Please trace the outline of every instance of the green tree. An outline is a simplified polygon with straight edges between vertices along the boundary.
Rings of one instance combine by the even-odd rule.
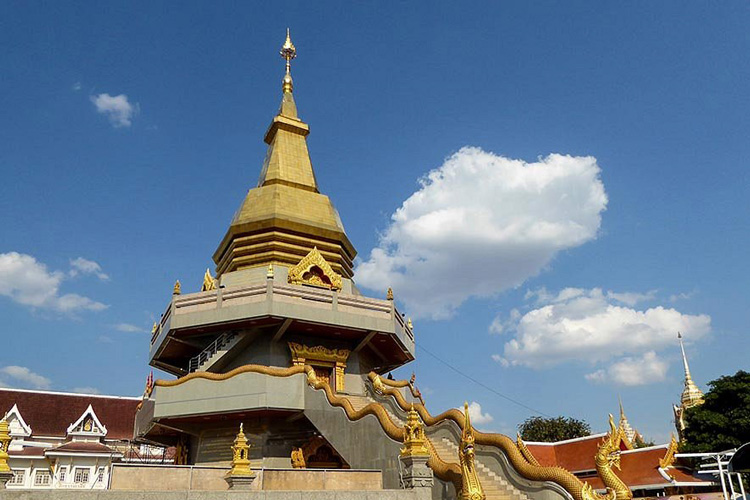
[[[717,452],[737,447],[750,441],[750,373],[743,371],[738,371],[734,376],[723,376],[709,383],[710,390],[705,394],[705,404],[687,409],[684,414],[686,427],[680,451],[687,452]]]
[[[591,434],[591,429],[588,423],[584,421],[569,417],[560,416],[555,418],[537,417],[527,418],[519,427],[519,431],[524,441],[551,442],[587,436]]]

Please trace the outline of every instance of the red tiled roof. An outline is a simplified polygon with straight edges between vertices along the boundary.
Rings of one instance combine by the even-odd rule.
[[[132,439],[136,407],[140,399],[114,396],[102,396],[5,389],[0,389],[0,411],[7,412],[16,404],[22,417],[32,430],[33,436],[51,436],[62,437],[66,436],[67,428],[80,417],[90,404],[99,419],[108,431],[106,439]]]
[[[596,435],[591,437],[548,444],[526,443],[527,447],[541,465],[546,466],[560,466],[572,472],[593,471],[596,467],[594,458],[603,435]],[[667,445],[632,450],[621,453],[620,460],[621,469],[614,472],[632,489],[654,485],[671,486],[671,482],[664,478],[659,471],[659,461],[666,455]],[[700,482],[704,481],[680,469],[669,468],[667,472],[678,482]],[[581,478],[597,489],[603,489],[604,485],[598,475]]]
[[[18,457],[39,456],[43,457],[45,452],[46,448],[38,447],[27,447],[20,450],[9,450],[8,452],[11,457],[17,456]]]

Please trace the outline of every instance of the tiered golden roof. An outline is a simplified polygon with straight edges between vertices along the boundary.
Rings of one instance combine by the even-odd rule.
[[[316,246],[335,272],[349,279],[353,274],[353,260],[357,252],[347,237],[339,216],[328,197],[320,193],[308,151],[306,140],[310,127],[298,118],[293,93],[290,63],[296,56],[296,50],[287,32],[287,38],[280,53],[286,61],[286,71],[282,87],[283,91],[281,107],[267,130],[264,140],[269,145],[257,187],[250,189],[213,257],[217,275],[249,267],[266,266],[270,263],[294,266]]]

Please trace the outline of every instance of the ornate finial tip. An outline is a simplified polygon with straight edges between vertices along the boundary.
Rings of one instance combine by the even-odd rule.
[[[296,57],[296,49],[294,45],[291,40],[290,35],[289,29],[287,27],[287,33],[285,42],[281,48],[280,55],[288,62]]]

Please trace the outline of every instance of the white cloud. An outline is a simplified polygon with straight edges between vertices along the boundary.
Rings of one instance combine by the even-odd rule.
[[[112,326],[117,331],[129,333],[143,332],[147,331],[144,328],[134,325],[126,323],[119,323]]]
[[[108,275],[102,271],[101,267],[97,262],[80,257],[79,257],[70,261],[71,270],[69,272],[70,276],[76,276],[79,274],[90,274],[94,275],[104,282],[110,279]]]
[[[640,357],[627,357],[595,372],[585,375],[586,379],[597,383],[612,382],[619,385],[630,386],[635,386],[642,385],[664,381],[669,365],[667,361],[659,357],[655,351],[648,351]]]
[[[420,180],[420,189],[411,195],[391,217],[391,223],[368,258],[357,266],[356,273],[359,284],[374,290],[384,290],[390,286],[415,317],[447,318],[469,297],[489,296],[518,285],[543,270],[560,251],[576,247],[596,237],[607,198],[595,158],[553,154],[532,163],[507,158],[466,146],[447,159],[442,166],[430,172]]]
[[[74,312],[84,310],[100,311],[109,306],[80,295],[71,293],[61,295],[59,289],[67,274],[59,271],[48,271],[46,266],[31,256],[14,252],[0,254],[0,294],[8,297],[20,304],[32,307],[55,310],[61,312]]]
[[[85,386],[81,387],[74,387],[71,392],[82,394],[86,394],[97,395],[102,394],[100,390],[96,388],[88,386]]]
[[[31,371],[29,368],[20,366],[11,365],[0,368],[0,374],[10,377],[16,382],[17,382],[23,387],[30,387],[34,389],[49,389],[51,385],[51,381],[47,378]]]
[[[132,119],[138,114],[140,109],[138,104],[131,104],[128,99],[127,95],[123,94],[115,96],[111,96],[107,93],[103,93],[95,96],[90,96],[91,101],[95,106],[98,112],[107,116],[110,122],[115,128],[126,127],[130,127],[132,123]]]
[[[472,425],[481,425],[490,423],[494,420],[493,416],[488,413],[483,413],[481,406],[478,402],[472,401],[468,406],[469,414],[471,419]],[[464,412],[464,407],[458,409],[458,410]]]
[[[81,90],[82,86],[81,82],[76,82],[72,85],[71,89],[76,92]]]
[[[600,289],[566,288],[556,295],[545,291],[533,292],[527,296],[544,297],[544,302],[522,316],[513,329],[514,337],[504,344],[503,356],[493,358],[506,364],[543,368],[566,362],[577,361],[594,364],[617,360],[602,371],[595,371],[587,378],[598,381],[609,380],[624,384],[642,383],[628,373],[631,368],[638,365],[644,371],[642,380],[658,381],[663,378],[668,365],[655,355],[660,349],[675,348],[677,331],[693,340],[699,339],[711,330],[711,318],[707,315],[686,315],[674,309],[658,306],[640,310],[621,305],[622,294],[604,292]],[[642,356],[639,360],[631,356]]]
[[[642,302],[652,301],[656,298],[657,290],[652,290],[645,293],[628,292],[620,293],[616,293],[611,291],[607,292],[607,297],[629,306],[634,306]]]
[[[694,290],[690,292],[683,292],[678,294],[674,294],[669,297],[670,302],[674,303],[683,300],[688,300],[690,299],[698,293],[696,292],[698,291]]]
[[[521,317],[521,314],[519,310],[514,308],[511,311],[508,319],[504,320],[501,315],[498,314],[493,320],[488,329],[490,333],[496,334],[500,335],[506,331],[510,328],[514,327],[515,325]]]

